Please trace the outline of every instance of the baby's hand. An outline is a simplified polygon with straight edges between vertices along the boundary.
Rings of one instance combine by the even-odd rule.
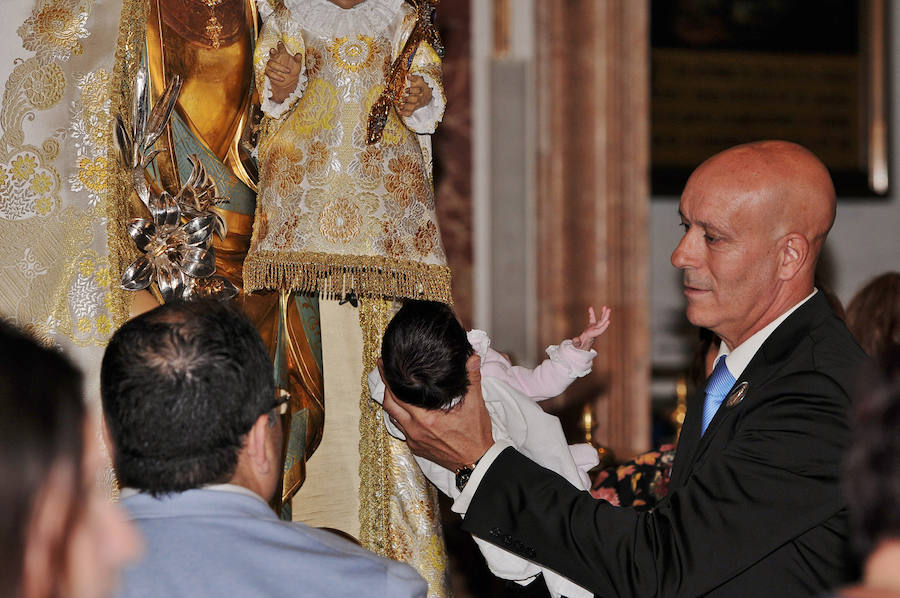
[[[269,59],[266,65],[265,74],[271,81],[271,100],[276,103],[281,103],[296,89],[304,58],[300,53],[292,56],[287,50],[282,42],[278,42],[277,48],[269,50]]]
[[[415,110],[428,104],[432,98],[432,91],[429,85],[425,82],[424,78],[418,75],[410,75],[408,78],[408,83],[402,103],[399,110],[400,115],[404,117],[410,117]]]
[[[601,316],[598,323],[593,307],[589,307],[589,325],[579,336],[572,339],[573,347],[586,351],[591,349],[595,339],[605,332],[610,323],[610,309],[604,305],[601,309]]]

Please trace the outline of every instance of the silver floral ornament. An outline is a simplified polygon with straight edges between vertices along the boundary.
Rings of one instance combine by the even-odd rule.
[[[226,221],[213,207],[221,201],[215,182],[206,172],[204,166],[194,154],[189,156],[193,168],[190,176],[174,198],[166,192],[157,195],[150,190],[145,171],[161,150],[149,150],[165,130],[181,89],[181,77],[172,78],[156,104],[150,110],[147,72],[140,68],[135,78],[131,129],[126,126],[119,114],[116,118],[115,140],[122,164],[131,171],[133,188],[150,213],[150,218],[134,218],[128,224],[128,232],[142,255],[126,269],[120,283],[125,290],[144,290],[155,282],[164,301],[211,297],[228,300],[239,293],[237,287],[225,278],[215,275],[215,253],[211,243],[213,233],[224,239],[227,233]]]
[[[185,184],[176,196],[175,200],[185,217],[189,219],[208,213],[213,213],[216,219],[214,231],[223,241],[227,233],[227,225],[225,219],[213,208],[224,199],[219,196],[215,182],[207,173],[202,163],[195,155],[191,153],[188,157],[192,165],[192,171]]]
[[[215,253],[211,243],[216,215],[209,213],[200,215],[182,224],[180,209],[172,197],[165,192],[160,195],[152,195],[149,204],[151,219],[139,218],[132,219],[128,225],[128,232],[142,254],[122,275],[122,287],[128,290],[144,290],[155,281],[165,302],[175,299],[188,299],[192,297],[196,279],[211,276],[215,271]]]

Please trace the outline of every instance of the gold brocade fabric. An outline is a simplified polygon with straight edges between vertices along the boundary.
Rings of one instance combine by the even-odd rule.
[[[4,6],[1,71],[6,80],[0,117],[0,310],[4,316],[28,328],[49,343],[73,348],[73,357],[84,365],[97,357],[90,347],[103,347],[112,330],[124,318],[126,311],[116,272],[107,259],[105,219],[108,202],[116,183],[110,176],[115,163],[112,142],[110,94],[119,3],[100,0],[42,0]]]
[[[110,220],[117,198],[127,190],[129,181],[121,179],[113,142],[113,116],[120,108],[122,73],[116,69],[115,57],[123,52],[119,31],[122,0],[30,0],[4,3],[0,31],[0,78],[5,82],[0,113],[0,316],[29,329],[44,342],[60,347],[85,373],[85,397],[99,410],[99,370],[104,347],[110,335],[128,315],[127,294],[118,287],[123,265],[108,253],[109,232],[118,226]],[[104,482],[111,495],[116,491],[111,471]]]
[[[369,110],[384,88],[385,72],[414,23],[414,11],[400,0],[369,0],[353,10],[342,10],[323,0],[294,0],[276,10],[264,24],[255,53],[257,83],[266,109],[267,81],[263,73],[270,49],[282,41],[289,50],[305,57],[300,99],[276,122],[269,120],[260,143],[260,192],[250,252],[244,268],[244,280],[247,291],[269,288],[340,294],[351,290],[366,296],[421,297],[450,302],[449,274],[435,214],[429,157],[424,154],[416,134],[392,110],[380,144],[367,145],[365,141]],[[440,84],[439,58],[425,46],[416,56],[411,71]],[[322,22],[321,15],[333,12],[334,22]],[[335,27],[336,34],[321,30],[328,25]]]
[[[428,581],[429,597],[442,597],[450,595],[445,544],[437,506],[436,490],[426,479],[405,443],[390,436],[386,430],[380,408],[370,397],[366,373],[361,376],[360,416],[360,540],[365,547],[381,555],[410,563]],[[393,314],[392,303],[386,299],[360,299],[359,315],[363,336],[364,351],[363,356],[364,372],[372,371],[381,352],[381,340],[386,326]]]

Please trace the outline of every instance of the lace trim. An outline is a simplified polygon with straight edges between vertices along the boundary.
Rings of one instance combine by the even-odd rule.
[[[291,19],[313,34],[327,38],[359,34],[374,35],[381,34],[395,21],[400,13],[404,0],[367,0],[350,9],[343,9],[329,0],[285,0],[285,6],[291,11]]]
[[[277,103],[272,100],[272,93],[271,80],[265,75],[262,96],[263,99],[260,108],[269,117],[275,119],[280,119],[294,104],[302,96],[307,84],[307,78],[305,72],[300,74],[297,85],[293,91],[281,103]]]
[[[592,371],[592,362],[597,353],[594,349],[586,351],[575,348],[570,338],[561,342],[560,345],[551,345],[546,350],[547,355],[551,361],[567,368],[569,376],[573,378],[583,377]],[[569,355],[567,357],[561,353]]]

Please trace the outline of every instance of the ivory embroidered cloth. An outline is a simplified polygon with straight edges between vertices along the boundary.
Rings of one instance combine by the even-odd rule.
[[[244,269],[245,287],[248,291],[267,288],[344,294],[349,291],[372,296],[428,298],[450,302],[449,273],[435,215],[427,134],[433,132],[445,109],[438,56],[427,44],[419,45],[410,72],[422,76],[432,89],[432,102],[403,120],[392,110],[380,143],[368,146],[365,140],[369,110],[383,90],[386,73],[415,24],[415,11],[401,0],[368,0],[351,9],[342,9],[327,0],[289,0],[275,10],[259,11],[265,20],[255,54],[255,66],[264,110],[269,115],[258,150],[261,166],[260,192],[252,244]],[[291,54],[304,56],[298,89],[280,105],[272,102],[270,83],[264,72],[270,51],[281,41]]]

